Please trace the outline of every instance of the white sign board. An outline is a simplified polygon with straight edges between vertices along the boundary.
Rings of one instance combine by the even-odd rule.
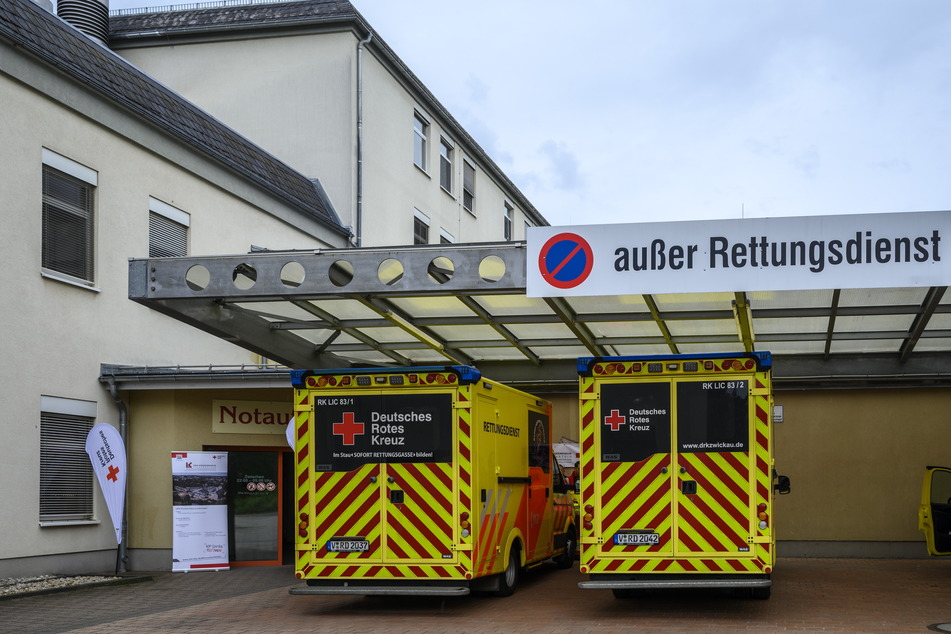
[[[910,212],[906,213],[775,218],[529,228],[527,235],[527,295],[533,297],[617,295],[631,294],[931,286],[951,284],[951,212]]]
[[[227,502],[227,453],[201,452],[172,452],[173,518],[172,571],[211,570],[225,570],[229,568],[229,552]]]

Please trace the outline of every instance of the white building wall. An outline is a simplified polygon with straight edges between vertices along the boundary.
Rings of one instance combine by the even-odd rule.
[[[357,228],[357,36],[352,31],[204,42],[134,48],[134,44],[124,41],[116,52],[302,172],[321,180],[345,226]],[[508,199],[515,208],[512,239],[524,239],[526,217],[502,183],[496,182],[478,161],[478,151],[447,130],[449,126],[373,53],[371,44],[363,55],[363,246],[388,246],[412,244],[414,209],[431,218],[429,243],[439,243],[441,229],[452,235],[455,242],[503,241],[503,202]],[[413,113],[417,108],[429,116],[428,167],[425,173],[413,164]],[[453,196],[440,189],[439,178],[439,139],[443,134],[455,144]],[[462,207],[463,158],[475,164],[477,175],[475,215]]]
[[[315,248],[329,246],[230,192],[248,188],[232,175],[233,187],[220,180],[221,187],[149,151],[164,141],[158,133],[136,144],[0,73],[0,93],[3,97],[4,125],[0,126],[0,162],[3,166],[0,250],[7,264],[0,278],[0,290],[7,307],[0,312],[2,439],[0,446],[0,482],[4,482],[0,532],[9,538],[0,540],[0,577],[44,569],[28,557],[51,556],[48,569],[66,572],[72,564],[82,570],[111,568],[116,546],[107,510],[97,488],[96,516],[102,524],[44,527],[39,525],[40,404],[42,395],[95,402],[98,422],[118,423],[117,407],[98,380],[100,363],[140,365],[253,363],[252,353],[128,300],[128,258],[148,256],[148,215],[150,195],[191,214],[190,254],[245,253],[253,243],[274,248]],[[42,277],[42,160],[44,147],[98,172],[98,186],[95,193],[96,257],[95,289]],[[200,156],[193,154],[184,164],[221,171]],[[291,218],[296,212],[273,200],[273,210]],[[59,88],[65,95],[75,96],[83,90],[62,83]],[[135,121],[115,117],[116,127],[136,126]],[[82,553],[99,553],[90,559]]]
[[[303,174],[320,180],[344,225],[354,226],[355,166],[355,83],[354,78],[356,39],[349,32],[323,34],[319,36],[292,36],[183,44],[116,51],[123,57]]]

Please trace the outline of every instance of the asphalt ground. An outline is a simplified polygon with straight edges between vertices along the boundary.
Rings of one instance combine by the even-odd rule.
[[[919,559],[779,559],[773,575],[772,597],[767,600],[744,599],[722,590],[654,590],[641,597],[619,600],[609,591],[578,589],[578,583],[586,578],[576,568],[565,571],[548,564],[524,573],[514,596],[507,598],[475,595],[448,598],[424,597],[305,596],[288,594],[289,588],[298,584],[291,567],[247,567],[218,572],[149,572],[144,581],[0,600],[0,631],[20,634],[71,632],[93,633],[200,632],[256,633],[269,632],[550,632],[555,633],[636,631],[649,632],[904,632],[951,631],[951,560]]]

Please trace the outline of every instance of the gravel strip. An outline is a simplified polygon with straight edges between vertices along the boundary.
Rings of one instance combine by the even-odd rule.
[[[0,599],[65,590],[98,585],[105,585],[127,581],[122,577],[98,575],[72,575],[68,576],[50,575],[40,575],[36,576],[8,578],[0,579]]]

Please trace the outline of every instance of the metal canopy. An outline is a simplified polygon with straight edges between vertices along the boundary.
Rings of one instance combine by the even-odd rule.
[[[945,298],[945,287],[636,295],[562,298],[526,298],[526,250],[524,242],[409,246],[405,247],[266,252],[229,256],[139,259],[130,261],[130,299],[291,367],[337,367],[349,365],[404,365],[458,363],[475,365],[493,379],[527,387],[570,385],[576,381],[575,359],[580,356],[630,355],[765,350],[773,352],[776,383],[790,387],[894,385],[936,385],[951,380],[951,301]]]

